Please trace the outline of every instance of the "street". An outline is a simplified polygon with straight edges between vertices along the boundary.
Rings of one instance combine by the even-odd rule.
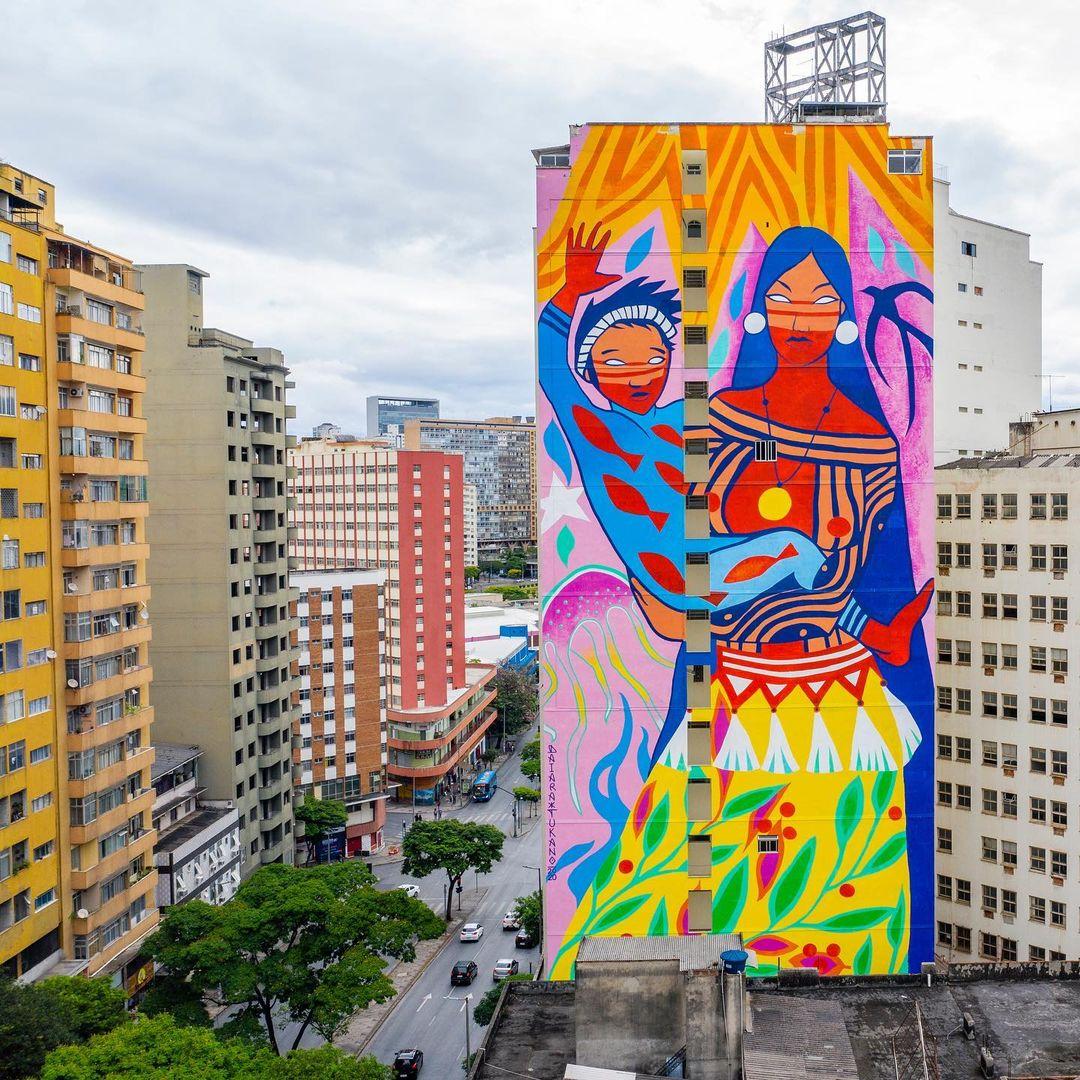
[[[484,894],[469,919],[482,924],[486,931],[479,942],[465,943],[452,939],[407,993],[403,994],[363,1053],[372,1053],[381,1061],[390,1064],[399,1048],[418,1047],[425,1055],[423,1076],[438,1080],[449,1080],[461,1074],[460,1065],[465,1056],[465,998],[471,992],[474,1004],[493,985],[492,968],[499,958],[517,958],[524,973],[538,962],[539,949],[515,949],[513,932],[501,930],[502,919],[516,897],[537,889],[537,871],[524,865],[540,866],[542,828],[535,817],[525,817],[528,836],[511,838],[512,788],[529,784],[520,772],[518,754],[499,767],[499,790],[489,803],[471,803],[453,814],[463,820],[495,825],[507,833],[502,859],[489,875],[479,874],[478,883]],[[392,887],[415,880],[421,889],[420,897],[441,914],[444,898],[445,874],[417,880],[403,876],[399,862],[377,868],[381,885]],[[472,987],[450,987],[450,970],[458,960],[474,960],[480,972]],[[392,843],[401,840],[400,822],[411,820],[412,811],[390,812],[386,837]],[[464,879],[466,904],[478,881],[472,871]],[[471,1047],[476,1047],[485,1029],[471,1022]],[[431,820],[432,808],[424,810],[425,819]]]

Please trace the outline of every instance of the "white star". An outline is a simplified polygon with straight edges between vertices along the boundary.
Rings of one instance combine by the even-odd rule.
[[[588,521],[588,514],[578,503],[585,491],[580,487],[569,488],[556,473],[552,478],[551,486],[548,494],[539,501],[542,512],[541,531],[545,532],[564,517]]]

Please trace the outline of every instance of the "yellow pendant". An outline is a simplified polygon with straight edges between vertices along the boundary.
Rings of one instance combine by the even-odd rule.
[[[782,487],[774,486],[763,491],[759,497],[758,504],[759,513],[762,518],[769,521],[779,521],[786,517],[791,509],[792,503],[791,497]]]

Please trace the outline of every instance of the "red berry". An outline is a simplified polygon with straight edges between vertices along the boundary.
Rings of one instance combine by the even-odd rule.
[[[760,829],[765,832],[771,831],[772,827],[772,823],[770,819],[766,818],[760,822]]]
[[[797,831],[795,828],[788,826],[783,831],[783,835],[785,839],[791,840],[797,837]]]
[[[849,883],[845,883],[840,886],[839,891],[842,896],[849,898],[855,894],[855,887]]]
[[[618,865],[618,868],[621,873],[626,874],[631,872],[633,868],[633,863],[628,859],[622,859]]]
[[[894,821],[899,820],[902,816],[902,809],[898,806],[891,806],[888,812],[888,816]]]
[[[817,953],[816,945],[809,943],[803,947],[803,954],[808,957],[815,956]]]
[[[840,944],[833,943],[828,945],[826,951],[829,956],[834,958],[839,957],[841,950]]]
[[[780,807],[780,814],[785,817],[791,817],[795,812],[795,806],[790,802],[785,802]]]

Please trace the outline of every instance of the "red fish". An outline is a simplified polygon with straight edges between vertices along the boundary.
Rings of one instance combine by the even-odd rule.
[[[653,433],[665,441],[679,447],[683,447],[683,436],[669,425],[661,424],[652,428]]]
[[[603,480],[607,493],[613,504],[618,510],[637,515],[648,516],[659,532],[670,516],[666,513],[652,510],[640,492],[622,480],[609,474],[603,474]]]
[[[643,460],[642,455],[630,453],[619,446],[607,426],[594,414],[581,406],[575,405],[572,410],[577,425],[588,442],[599,450],[617,456],[626,462],[632,470],[636,470]]]
[[[663,461],[656,461],[654,464],[657,472],[662,478],[672,489],[681,494],[685,494],[687,490],[687,486],[684,481],[683,473],[675,467]]]
[[[753,556],[740,561],[729,571],[724,580],[727,583],[745,581],[757,577],[779,562],[797,555],[797,551],[793,544],[788,544],[779,555],[774,556],[768,555]]]
[[[661,554],[650,552],[640,552],[641,563],[657,583],[668,592],[675,594],[682,594],[685,589],[685,582],[683,576],[672,562]]]

